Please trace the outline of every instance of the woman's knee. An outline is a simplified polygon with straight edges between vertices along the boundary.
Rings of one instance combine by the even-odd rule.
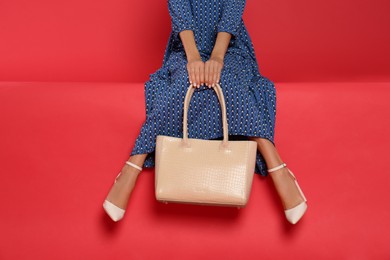
[[[248,139],[254,141],[258,142],[259,143],[271,143],[267,138],[254,136],[248,136]]]

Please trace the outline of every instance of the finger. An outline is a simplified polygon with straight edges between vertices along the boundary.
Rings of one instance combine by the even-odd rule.
[[[222,69],[220,66],[217,72],[217,78],[216,82],[220,84],[221,73]]]
[[[191,74],[192,86],[195,87],[196,85],[195,73],[195,69],[192,65],[191,70]]]
[[[218,66],[218,64],[215,64],[213,74],[213,84],[215,85],[217,82]]]
[[[213,86],[213,77],[214,69],[212,65],[210,63],[209,70],[209,82],[210,86]]]
[[[188,63],[187,62],[186,68],[187,66],[187,71],[190,84],[192,85],[192,79],[190,67]]]
[[[208,87],[209,87],[209,64],[207,61],[205,64],[205,82]]]
[[[200,84],[203,85],[204,85],[205,82],[204,77],[204,63],[202,63],[200,67]]]
[[[196,68],[195,73],[196,71],[196,85],[199,89],[200,85],[200,69],[201,71],[199,64]]]
[[[193,82],[190,69],[188,65],[187,64],[187,69],[189,81],[191,86],[192,86],[192,82]]]

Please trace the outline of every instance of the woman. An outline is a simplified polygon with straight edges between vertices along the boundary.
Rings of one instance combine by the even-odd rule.
[[[153,167],[155,162],[155,143],[157,134],[182,137],[183,104],[187,88],[191,85],[196,88],[188,113],[188,137],[202,139],[221,139],[223,135],[220,108],[217,97],[211,87],[218,82],[224,91],[227,114],[229,139],[245,138],[256,141],[258,145],[255,173],[265,176],[270,175],[282,202],[287,220],[294,224],[302,217],[307,208],[306,200],[294,176],[281,159],[274,145],[274,132],[276,109],[276,92],[273,82],[260,74],[253,46],[242,17],[246,0],[168,0],[168,7],[171,20],[172,29],[165,52],[162,67],[150,76],[150,80],[145,83],[146,111],[146,119],[141,128],[130,157],[118,175],[103,205],[106,212],[116,222],[123,217],[130,196],[142,167]]]

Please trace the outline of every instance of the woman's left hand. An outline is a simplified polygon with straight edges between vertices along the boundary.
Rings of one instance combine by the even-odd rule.
[[[211,56],[209,60],[205,62],[205,84],[210,88],[211,86],[215,86],[216,83],[219,83],[221,75],[221,72],[224,64],[223,57],[215,56]]]

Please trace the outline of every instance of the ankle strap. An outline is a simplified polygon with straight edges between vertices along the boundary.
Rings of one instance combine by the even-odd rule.
[[[282,168],[286,166],[286,163],[282,163],[282,164],[273,168],[267,170],[268,172],[272,172]]]
[[[127,161],[126,160],[126,164],[127,164],[134,167],[135,168],[141,171],[142,171],[142,167],[139,166],[131,162]]]

